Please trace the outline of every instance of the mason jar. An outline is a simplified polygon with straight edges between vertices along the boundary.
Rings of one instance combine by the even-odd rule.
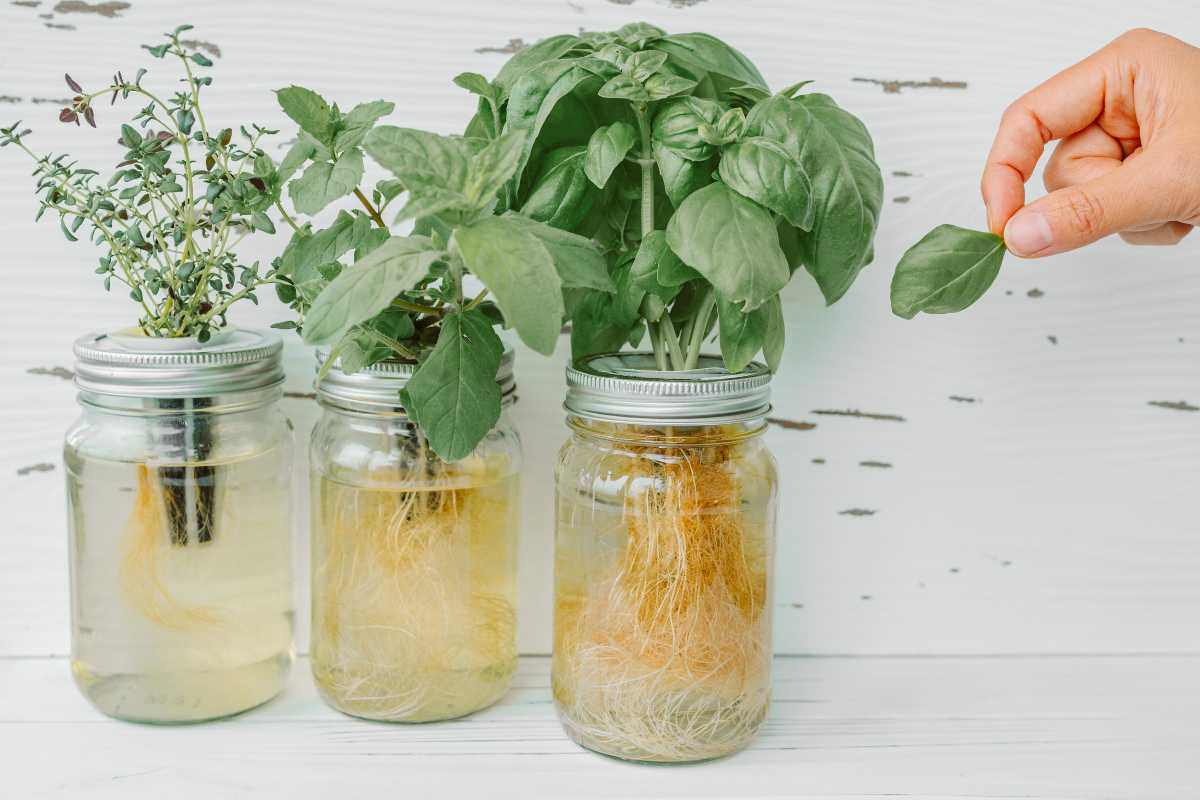
[[[439,458],[400,404],[400,393],[414,370],[411,362],[385,361],[347,375],[336,362],[316,383],[323,411],[311,440],[312,672],[321,695],[333,707],[352,716],[392,722],[422,722],[457,718],[491,705],[507,693],[516,665],[516,554],[519,519],[520,442],[507,411],[514,396],[512,352],[505,353],[497,378],[503,397],[500,420],[469,456],[451,463]]]
[[[278,408],[283,379],[279,339],[266,333],[233,329],[203,344],[194,339],[160,339],[119,333],[86,335],[74,343],[80,418],[66,434],[64,450],[69,522],[73,678],[92,705],[112,717],[150,723],[183,723],[226,717],[264,703],[281,690],[294,657],[290,527],[291,424]]]
[[[619,758],[658,762],[687,762],[715,758],[741,749],[755,734],[769,709],[771,657],[771,594],[777,494],[776,463],[761,438],[769,408],[769,370],[756,362],[735,375],[725,370],[720,358],[703,356],[696,370],[657,372],[652,354],[624,353],[586,357],[567,370],[566,412],[571,436],[561,450],[557,466],[554,635],[552,685],[557,712],[568,735],[584,747]]]

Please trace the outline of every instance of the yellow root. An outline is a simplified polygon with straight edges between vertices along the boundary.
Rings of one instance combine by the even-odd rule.
[[[481,476],[461,473],[470,464],[440,465],[440,478],[412,474],[393,485],[422,487],[414,490],[358,488],[320,478],[315,550],[313,671],[318,685],[335,706],[354,715],[392,721],[424,721],[461,716],[491,704],[505,693],[516,664],[513,547],[516,479],[494,465]]]
[[[669,450],[666,457],[624,459],[626,492],[624,514],[625,548],[614,575],[592,582],[581,596],[559,595],[554,690],[570,734],[585,744],[616,755],[644,760],[687,761],[716,757],[740,748],[754,733],[766,713],[769,699],[769,617],[765,612],[768,568],[764,532],[750,524],[742,510],[733,447],[700,447]]]
[[[221,620],[214,610],[202,606],[188,607],[176,601],[161,576],[172,553],[180,549],[172,547],[168,527],[168,503],[175,502],[171,494],[163,491],[145,464],[137,464],[137,486],[133,509],[123,541],[119,580],[122,593],[128,605],[152,623],[165,628],[182,631],[216,625]]]

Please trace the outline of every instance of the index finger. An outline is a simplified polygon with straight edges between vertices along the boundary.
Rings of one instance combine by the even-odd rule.
[[[1024,184],[1031,176],[1048,142],[1068,136],[1084,129],[1099,117],[1104,108],[1106,87],[1106,72],[1104,65],[1110,54],[1111,44],[1082,61],[1062,71],[1013,102],[1004,112],[990,152],[981,182],[981,189],[988,213],[989,230],[1001,236],[1008,219],[1024,205]]]

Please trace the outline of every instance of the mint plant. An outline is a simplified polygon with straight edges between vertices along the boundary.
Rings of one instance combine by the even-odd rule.
[[[66,83],[76,95],[58,117],[63,123],[97,127],[96,101],[134,98],[146,103],[121,130],[119,142],[126,151],[107,181],[96,170],[83,167],[66,154],[36,154],[25,142],[31,131],[16,123],[0,130],[0,147],[13,145],[34,160],[39,221],[48,211],[57,217],[63,236],[74,243],[85,229],[88,238],[103,249],[96,271],[108,291],[114,282],[124,286],[141,311],[138,327],[146,336],[207,338],[226,323],[228,308],[242,299],[257,302],[257,289],[273,281],[273,271],[240,261],[236,249],[245,237],[257,231],[275,233],[269,213],[278,201],[281,176],[259,144],[275,132],[257,125],[228,128],[211,128],[202,109],[201,91],[212,85],[212,77],[198,73],[213,64],[203,53],[190,52],[178,37],[193,26],[178,26],[161,45],[143,45],[155,59],[174,58],[182,65],[181,89],[169,95],[158,95],[142,83],[147,71],[140,68],[132,81],[117,72],[108,86],[87,92],[67,74]]]
[[[973,304],[990,288],[999,272],[1006,250],[1003,238],[994,234],[943,224],[934,229],[906,252],[896,267],[891,286],[891,302],[893,313],[905,319],[911,319],[918,313],[941,314],[961,311]]]
[[[536,222],[590,239],[600,247],[614,293],[566,286],[565,308],[572,321],[572,350],[575,357],[637,345],[647,333],[660,370],[694,369],[705,341],[715,328],[727,369],[740,371],[761,351],[772,369],[778,368],[785,340],[779,292],[802,264],[830,304],[841,298],[873,255],[872,243],[882,203],[882,180],[866,126],[825,95],[802,92],[804,82],[772,95],[760,73],[743,54],[707,33],[672,35],[642,22],[612,32],[554,36],[514,54],[492,82],[475,74],[460,76],[458,83],[479,96],[478,111],[466,129],[465,142],[520,135],[512,177],[497,195],[497,213],[517,212]]]
[[[601,249],[589,240],[508,209],[505,199],[528,146],[529,135],[520,129],[502,132],[495,125],[479,136],[451,137],[376,123],[394,109],[390,102],[364,103],[345,113],[308,88],[288,87],[276,93],[283,109],[301,130],[279,170],[290,176],[286,192],[299,215],[310,216],[345,198],[351,207],[341,209],[331,226],[318,231],[289,217],[295,234],[276,264],[279,297],[297,312],[298,318],[277,327],[298,328],[306,342],[330,347],[325,369],[337,361],[349,373],[387,358],[414,361],[417,367],[398,401],[423,433],[431,450],[447,462],[465,458],[498,422],[502,401],[496,377],[504,349],[494,327],[508,325],[534,351],[552,353],[564,323],[566,295],[579,291],[615,292]],[[395,176],[363,188],[366,156]],[[490,94],[490,86],[464,74],[456,82]],[[468,275],[482,283],[482,289],[468,294]],[[392,227],[413,221],[413,231],[402,235]]]

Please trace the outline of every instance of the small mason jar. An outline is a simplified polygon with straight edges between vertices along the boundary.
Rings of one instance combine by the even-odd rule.
[[[65,438],[71,576],[72,670],[77,685],[93,705],[110,716],[139,722],[185,723],[226,717],[262,704],[282,690],[294,656],[290,526],[291,424],[278,408],[283,379],[279,339],[264,333],[238,329],[217,334],[208,342],[118,334],[92,334],[75,341],[76,381],[82,414]]]
[[[761,438],[769,408],[769,370],[757,363],[734,375],[724,369],[720,358],[703,356],[697,370],[656,372],[652,354],[626,353],[587,357],[567,370],[566,418],[573,433],[560,452],[557,468],[554,635],[552,685],[557,711],[569,737],[586,748],[628,760],[689,763],[739,751],[755,735],[769,708],[771,655],[771,591],[777,491],[776,463]]]
[[[336,362],[316,384],[323,414],[314,430],[310,449],[311,483],[312,608],[311,661],[315,682],[327,703],[346,714],[380,721],[423,722],[456,718],[492,705],[508,691],[516,665],[516,553],[519,518],[520,441],[506,413],[514,396],[512,352],[505,353],[498,375],[503,398],[500,420],[469,456],[451,463],[438,458],[400,404],[399,394],[414,370],[411,362],[385,361],[347,375]]]

